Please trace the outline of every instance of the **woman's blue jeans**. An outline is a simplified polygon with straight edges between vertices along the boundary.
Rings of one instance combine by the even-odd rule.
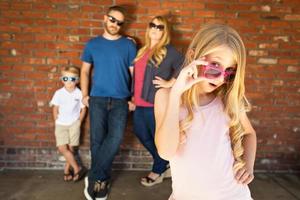
[[[135,134],[139,139],[144,146],[150,153],[154,159],[153,163],[152,172],[159,174],[162,174],[167,168],[167,164],[168,166],[169,162],[161,158],[158,153],[155,144],[154,140],[155,134],[155,125],[154,108],[152,107],[141,107],[137,106],[133,116],[133,129]]]

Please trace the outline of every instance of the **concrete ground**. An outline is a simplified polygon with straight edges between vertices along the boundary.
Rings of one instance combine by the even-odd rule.
[[[84,183],[83,181],[76,183],[67,183],[62,180],[62,171],[58,171],[10,170],[5,170],[0,172],[0,199],[3,200],[85,200],[83,193]],[[113,174],[113,182],[111,192],[108,200],[167,200],[171,192],[171,180],[167,179],[161,184],[148,188],[144,187],[139,184],[140,177],[145,175],[147,172],[135,171],[115,171]],[[251,192],[255,200],[300,200],[300,176],[289,174],[255,174],[255,180],[250,185]]]

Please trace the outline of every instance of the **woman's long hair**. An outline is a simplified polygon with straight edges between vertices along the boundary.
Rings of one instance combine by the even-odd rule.
[[[157,66],[160,64],[166,55],[167,53],[166,45],[170,43],[170,28],[167,19],[162,16],[156,16],[150,21],[153,22],[156,18],[163,26],[164,24],[164,28],[162,37],[159,42],[155,45],[153,49],[149,50],[151,46],[151,40],[149,36],[149,30],[150,32],[149,24],[147,27],[145,37],[145,44],[138,52],[136,57],[134,61],[135,62],[141,58],[144,54],[150,50],[150,54],[149,55],[149,59],[151,59],[156,65]]]
[[[234,171],[242,168],[245,164],[243,157],[244,150],[242,144],[242,140],[245,134],[245,132],[240,121],[240,116],[241,112],[250,111],[250,105],[245,96],[245,90],[244,81],[246,61],[246,52],[244,44],[238,33],[232,28],[226,25],[218,24],[208,24],[203,27],[195,36],[188,49],[184,66],[186,66],[194,60],[209,54],[216,48],[221,46],[225,46],[231,49],[237,68],[235,77],[233,82],[227,84],[225,83],[214,92],[221,98],[224,105],[224,111],[230,117],[229,128],[229,132],[233,153],[235,160]],[[188,114],[186,118],[180,121],[180,130],[181,134],[185,134],[186,130],[191,126],[191,122],[194,118],[193,113],[193,108],[199,104],[199,88],[196,84],[188,90],[184,92],[181,98],[182,106],[187,109]]]

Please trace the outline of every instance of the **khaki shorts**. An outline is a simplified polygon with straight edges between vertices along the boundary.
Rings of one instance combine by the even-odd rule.
[[[76,120],[73,124],[69,125],[61,125],[57,124],[56,123],[55,128],[56,146],[59,146],[68,144],[71,146],[77,146],[79,145],[80,133],[80,120]]]

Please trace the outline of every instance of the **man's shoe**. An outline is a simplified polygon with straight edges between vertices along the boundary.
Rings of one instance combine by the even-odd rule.
[[[95,200],[95,192],[94,190],[95,182],[93,182],[89,181],[88,176],[86,176],[84,180],[85,184],[84,192],[84,196],[85,196],[87,200]]]
[[[109,181],[96,181],[94,187],[95,196],[95,200],[105,200],[107,199],[110,187],[110,185]]]

